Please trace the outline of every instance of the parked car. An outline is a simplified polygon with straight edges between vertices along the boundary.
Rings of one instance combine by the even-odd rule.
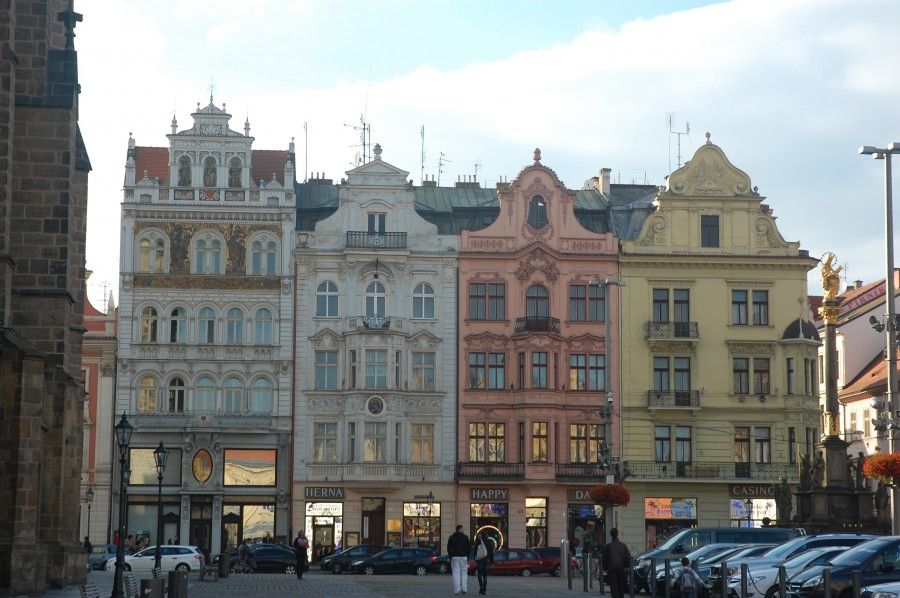
[[[751,558],[726,560],[728,568],[727,576],[732,576],[740,573],[740,566],[745,563],[752,567],[779,565],[788,559],[810,549],[828,546],[841,546],[850,547],[878,537],[870,534],[856,533],[828,533],[798,537],[777,546],[760,556]],[[720,564],[716,563],[712,567],[706,585],[713,595],[721,595],[721,579],[722,573]]]
[[[779,566],[755,566],[748,569],[747,598],[773,598],[779,587]],[[838,546],[812,549],[801,553],[786,561],[781,565],[785,568],[786,580],[790,580],[796,574],[811,566],[825,565],[831,560],[847,550],[847,547]],[[728,578],[729,596],[739,596],[741,591],[741,579],[739,575]]]
[[[391,548],[390,546],[384,545],[365,544],[354,546],[345,550],[338,554],[332,554],[323,558],[320,562],[320,566],[322,570],[329,570],[336,574],[339,574],[346,570],[348,570],[352,561],[357,560],[364,559]]]
[[[262,572],[296,574],[296,555],[292,548],[282,544],[263,542],[249,545],[250,550],[256,563],[256,572]],[[234,571],[240,560],[237,551],[228,554],[228,571]]]
[[[363,559],[352,561],[350,565],[350,571],[369,575],[380,574],[413,573],[420,575],[425,575],[436,566],[437,557],[431,549],[411,548],[392,548]]]
[[[115,559],[117,547],[115,544],[94,545],[91,552],[88,556],[87,560],[89,568],[93,570],[104,570],[106,566],[107,561],[111,559]]]
[[[691,528],[680,531],[658,547],[638,555],[635,561],[635,576],[638,584],[643,584],[643,588],[649,592],[648,577],[650,573],[650,559],[656,559],[658,563],[668,559],[676,560],[688,553],[712,543],[730,543],[745,544],[776,543],[783,542],[802,534],[800,530],[781,528],[743,528],[724,527],[720,528]]]
[[[551,568],[549,572],[551,576],[559,576],[561,572],[561,549],[557,547],[535,547],[530,549],[536,553],[541,559],[549,560]],[[578,566],[577,558],[572,554],[570,557],[570,566],[574,567]]]
[[[162,571],[189,571],[201,569],[204,563],[204,556],[198,547],[181,545],[161,545],[160,550],[161,554],[160,567]],[[150,546],[134,554],[125,556],[124,571],[150,571],[154,570],[156,546]],[[106,563],[106,570],[115,571],[115,558],[111,558]]]
[[[860,598],[888,598],[900,598],[900,582],[890,582],[886,583],[880,583],[873,585],[863,586]]]
[[[861,587],[883,583],[900,581],[900,536],[890,536],[875,539],[859,544],[834,558],[824,566],[811,567],[799,573],[789,580],[787,591],[788,598],[821,598],[825,595],[824,586],[824,568],[828,566],[831,576],[831,596],[835,598],[849,598],[853,590],[853,573],[859,572]]]
[[[450,573],[451,569],[450,555],[438,555],[433,569],[428,570],[433,572],[435,571],[442,574]],[[474,546],[470,551],[468,561],[474,560],[475,550]]]
[[[705,551],[706,547],[697,550],[687,555],[691,563],[695,563],[695,569],[703,582],[708,578],[711,567],[714,563],[719,563],[723,560],[754,551],[764,552],[773,546],[769,544],[754,546],[725,544],[709,545],[723,547],[717,550]],[[665,591],[665,564],[657,565],[656,578],[657,596],[663,595]],[[680,561],[670,563],[670,579],[680,575],[681,568]],[[703,598],[709,594],[705,586],[697,589],[698,598]],[[680,595],[680,587],[670,588],[670,596]]]
[[[490,575],[519,575],[525,577],[538,573],[550,573],[554,568],[559,566],[559,558],[553,559],[542,559],[535,551],[528,549],[503,549],[494,552],[494,563],[490,565],[488,571]],[[468,569],[470,574],[474,574],[476,570],[476,563],[475,559],[470,559]]]

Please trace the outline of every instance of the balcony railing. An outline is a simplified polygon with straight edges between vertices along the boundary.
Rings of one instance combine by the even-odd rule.
[[[238,429],[242,430],[253,429],[270,429],[276,427],[277,417],[270,413],[243,412],[224,412],[220,411],[198,412],[183,411],[179,412],[129,413],[129,419],[137,429],[157,428],[202,429],[221,429],[225,430]]]
[[[371,316],[366,316],[362,318],[363,325],[365,329],[380,330],[386,330],[390,328],[391,318],[384,316],[375,315]]]
[[[461,479],[502,479],[511,480],[524,479],[524,463],[486,462],[473,462],[460,462],[458,465],[458,477]]]
[[[597,463],[557,463],[555,467],[556,473],[556,479],[559,481],[578,481],[591,480],[600,481],[604,479],[607,474],[606,468]]]
[[[516,319],[516,325],[515,329],[516,333],[531,332],[543,332],[560,333],[560,319],[542,316],[530,316]]]
[[[353,248],[376,249],[405,249],[407,246],[407,233],[403,232],[383,233],[373,233],[362,231],[346,231],[346,248]]]
[[[648,393],[648,408],[696,408],[700,407],[700,390],[674,391],[649,390]]]
[[[441,467],[437,465],[359,463],[342,464],[307,463],[307,481],[340,481],[344,480],[379,481],[406,481],[410,482],[433,481],[438,481]]]
[[[647,339],[685,339],[694,340],[699,339],[699,328],[697,322],[652,322],[647,322]]]
[[[756,481],[766,481],[777,482],[781,477],[785,477],[790,483],[799,481],[799,465],[787,463],[747,463],[719,462],[699,462],[663,463],[648,461],[628,461],[624,462],[625,475],[630,478],[641,479],[723,479],[727,480],[740,479],[752,479]]]

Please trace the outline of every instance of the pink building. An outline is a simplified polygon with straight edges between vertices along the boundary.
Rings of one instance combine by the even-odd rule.
[[[617,322],[617,287],[598,285],[597,281],[618,278],[617,239],[611,232],[597,233],[585,228],[576,215],[576,204],[590,206],[595,211],[609,204],[609,171],[604,169],[595,188],[578,191],[567,189],[552,170],[542,165],[536,149],[534,165],[524,168],[513,182],[499,189],[500,214],[493,223],[479,231],[462,231],[459,265],[460,328],[459,333],[459,413],[458,520],[471,534],[486,526],[507,547],[557,546],[562,538],[582,538],[584,530],[594,528],[600,534],[601,508],[590,504],[584,491],[605,476],[601,462],[619,451],[606,449],[605,437],[618,426],[600,416],[608,397],[618,397],[617,356],[607,354],[605,321]],[[609,225],[593,220],[592,229],[609,230]]]

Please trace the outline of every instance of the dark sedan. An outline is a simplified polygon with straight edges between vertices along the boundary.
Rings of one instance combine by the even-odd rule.
[[[349,548],[337,554],[332,554],[323,558],[320,562],[320,566],[322,570],[329,570],[336,574],[340,574],[344,571],[349,569],[352,562],[358,560],[365,559],[386,550],[390,549],[390,546],[382,545],[360,545]]]
[[[867,541],[857,545],[831,560],[826,566],[811,567],[797,574],[789,580],[787,591],[788,598],[823,598],[825,594],[824,581],[824,571],[826,567],[830,570],[831,584],[831,596],[838,598],[848,598],[853,590],[853,573],[858,572],[863,586],[900,581],[900,536],[890,536]]]
[[[413,573],[419,575],[425,575],[436,565],[437,557],[432,550],[420,548],[393,548],[379,553],[364,559],[359,559],[351,562],[350,571],[369,575],[380,574]]]
[[[256,572],[263,572],[296,574],[296,556],[293,549],[285,545],[272,543],[257,543],[250,546],[250,550],[256,563]],[[239,560],[237,552],[228,553],[229,562],[228,566],[230,571],[233,571]]]

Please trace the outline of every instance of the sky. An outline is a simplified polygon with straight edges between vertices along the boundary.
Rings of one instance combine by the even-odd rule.
[[[80,124],[93,167],[89,180],[87,268],[94,272],[88,284],[89,298],[100,309],[110,289],[117,295],[120,209],[128,135],[132,133],[138,145],[165,147],[173,113],[181,129],[189,127],[197,103],[226,103],[235,131],[249,118],[255,149],[284,149],[296,137],[298,178],[307,170],[340,180],[361,152],[357,127],[364,117],[385,161],[408,171],[417,185],[422,171],[446,184],[474,174],[486,185],[515,177],[540,146],[543,164],[555,170],[568,188],[579,188],[602,167],[612,168],[614,181],[661,184],[678,163],[677,139],[681,139],[681,162],[688,160],[708,132],[735,165],[745,171],[773,209],[782,235],[818,257],[834,250],[850,283],[881,278],[884,272],[884,163],[856,154],[860,145],[884,146],[900,137],[900,54],[882,41],[895,38],[900,4],[892,0],[559,0],[551,3],[534,0],[239,0],[160,2],[156,0],[79,0],[75,7],[85,18],[76,28],[80,83]],[[819,293],[817,272],[810,275],[810,292]],[[421,127],[425,130],[423,170]]]

